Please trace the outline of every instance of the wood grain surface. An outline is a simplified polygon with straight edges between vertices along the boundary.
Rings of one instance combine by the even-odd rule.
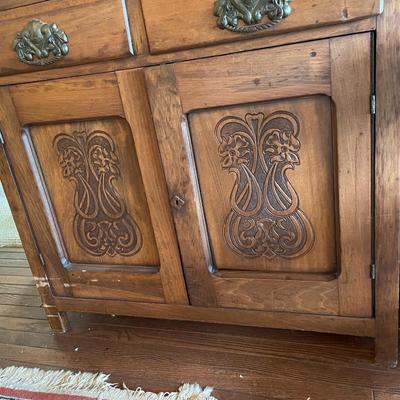
[[[198,260],[195,271],[202,274],[201,282],[216,292],[217,306],[250,310],[279,311],[319,314],[372,317],[372,290],[369,269],[372,261],[371,246],[371,117],[369,108],[371,84],[371,38],[368,33],[352,36],[284,47],[179,63],[173,66],[163,66],[146,71],[152,108],[156,118],[155,126],[160,143],[170,195],[176,194],[184,199],[186,205],[174,212],[178,236],[184,238],[180,248],[192,256],[183,259],[184,268]],[[227,246],[226,230],[224,217],[234,205],[233,194],[233,178],[222,172],[218,152],[222,145],[215,139],[215,130],[219,121],[230,116],[244,119],[246,114],[263,111],[265,115],[278,111],[278,106],[308,122],[300,128],[305,138],[299,153],[312,146],[313,159],[307,158],[297,167],[300,171],[290,171],[288,178],[298,192],[305,214],[314,224],[316,243],[308,258],[269,262],[251,257]],[[189,246],[187,232],[194,229],[193,221],[198,221],[196,231],[207,233],[196,237],[202,248]],[[370,153],[361,160],[364,166],[356,173],[344,172],[354,170],[353,154],[358,154],[359,148]],[[212,269],[203,267],[211,265],[196,255],[205,248],[207,257],[212,256]],[[182,179],[183,166],[193,181],[188,192],[187,180]],[[355,241],[347,235],[356,225],[359,235]],[[266,276],[257,274],[268,270],[285,274]],[[212,306],[213,299],[202,298],[200,305]],[[314,278],[316,272],[328,274],[325,280]],[[196,293],[198,287],[189,283],[189,293]],[[164,118],[172,112],[170,104],[176,104],[172,117]],[[278,103],[271,102],[278,97],[287,99]],[[353,111],[348,101],[358,103]],[[298,98],[315,94],[307,101]],[[199,203],[204,208],[194,213]],[[265,68],[265,59],[269,60],[269,68]],[[184,146],[177,148],[177,142],[183,142]],[[295,66],[293,70],[285,69],[288,65]],[[359,257],[350,257],[355,250]],[[288,272],[295,273],[292,281]],[[316,207],[317,197],[322,202]]]
[[[176,64],[177,82],[184,112],[188,112],[196,109],[223,106],[233,104],[272,100],[304,95],[323,94],[330,95],[330,74],[329,41],[320,41],[262,50],[255,53],[240,53],[221,57]],[[268,63],[268,68],[264,67]]]
[[[222,30],[217,27],[217,19],[213,14],[214,0],[174,0],[165,8],[163,0],[142,0],[144,14],[150,47],[152,53],[164,52],[179,49],[210,45],[216,43],[249,39],[258,35],[250,34],[240,34]],[[317,3],[311,0],[301,0],[291,4],[292,14],[274,27],[257,34],[259,35],[271,35],[294,30],[307,29],[318,26],[342,23],[379,14],[382,10],[380,1],[374,0],[342,0],[333,2],[328,0],[322,0]]]
[[[377,323],[377,360],[386,365],[392,366],[397,365],[398,357],[398,338],[399,280],[400,218],[399,214],[400,206],[400,158],[399,154],[400,140],[400,98],[397,90],[400,80],[398,72],[398,47],[400,35],[396,27],[400,19],[400,6],[397,1],[387,0],[385,14],[378,20],[378,32],[376,46],[377,63],[376,68],[376,87],[378,102],[376,120],[376,142],[375,193],[377,194],[375,206],[376,226],[375,234],[376,238],[376,263],[378,270],[376,286],[376,304],[375,308]]]
[[[88,79],[78,78],[49,82],[43,86],[34,84],[12,88],[13,98],[20,115],[19,121],[11,103],[3,101],[2,117],[7,145],[8,155],[19,153],[24,163],[11,157],[11,162],[16,164],[17,178],[22,192],[30,194],[26,204],[39,248],[43,255],[45,279],[50,281],[54,293],[89,299],[107,298],[154,303],[170,303],[187,304],[187,296],[177,247],[170,215],[168,220],[169,200],[163,191],[164,180],[159,162],[156,143],[153,134],[149,110],[139,104],[146,99],[138,93],[127,96],[123,77],[118,81],[115,74],[92,76]],[[0,282],[24,284],[31,277],[3,275]],[[140,121],[148,121],[148,129],[144,132]],[[121,240],[114,243],[113,236],[118,230]],[[102,230],[113,229],[107,240]],[[154,236],[153,219],[159,233]],[[7,90],[3,88],[4,98],[7,99]],[[6,119],[6,109],[11,117]],[[26,230],[26,223],[19,227]],[[128,120],[122,119],[127,112]],[[158,175],[154,172],[158,164]],[[107,250],[100,243],[106,244]]]
[[[130,56],[128,38],[123,13],[122,3],[118,0],[67,0],[62,2],[51,0],[25,7],[21,7],[2,12],[0,16],[0,35],[2,39],[0,45],[0,52],[2,56],[0,62],[0,75],[7,75],[37,70],[38,67],[22,63],[18,58],[13,48],[13,42],[17,33],[25,28],[26,24],[33,19],[39,19],[46,23],[56,23],[68,36],[69,53],[55,63],[39,69],[44,69],[102,61]]]
[[[335,123],[336,127],[337,187],[341,270],[339,284],[340,311],[341,315],[350,315],[371,316],[373,302],[370,277],[370,268],[373,258],[371,245],[373,236],[372,209],[372,136],[370,98],[372,90],[372,84],[370,79],[372,64],[370,47],[371,43],[371,36],[367,34],[339,38],[331,41],[332,77],[332,99],[336,116]]]
[[[270,36],[250,39],[233,43],[212,45],[213,46],[203,47],[186,50],[174,51],[170,53],[155,55],[144,54],[122,59],[90,63],[89,64],[34,71],[16,75],[0,76],[0,86],[6,85],[39,81],[84,75],[101,73],[155,65],[189,60],[258,49],[267,48],[302,42],[324,38],[334,37],[361,32],[373,31],[376,27],[376,16],[371,18],[354,21],[349,23],[316,28],[289,33],[282,35]],[[131,12],[130,17],[132,23],[135,22],[134,16]],[[136,2],[136,0],[127,0],[128,8],[131,1]],[[145,46],[147,42],[141,44]]]

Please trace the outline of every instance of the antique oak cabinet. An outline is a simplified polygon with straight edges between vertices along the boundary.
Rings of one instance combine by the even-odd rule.
[[[395,28],[400,21],[400,6],[397,0],[318,0],[88,0],[3,0],[0,4],[0,174],[52,329],[68,330],[67,312],[90,312],[306,330],[375,337],[377,361],[393,367],[397,361],[399,284],[398,279],[399,122],[400,115],[398,54],[400,34]]]

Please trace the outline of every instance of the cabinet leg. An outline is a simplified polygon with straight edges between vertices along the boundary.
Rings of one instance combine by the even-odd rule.
[[[390,330],[388,326],[383,326],[377,330],[377,334],[375,340],[375,361],[377,364],[387,368],[394,368],[398,366],[398,334],[397,323],[396,328],[394,327]]]
[[[67,314],[63,312],[59,312],[55,311],[56,312],[49,312],[47,313],[47,317],[49,324],[51,328],[54,332],[62,333],[66,333],[70,328],[69,320],[68,319]]]

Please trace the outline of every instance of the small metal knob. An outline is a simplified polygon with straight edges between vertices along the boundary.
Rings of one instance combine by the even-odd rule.
[[[20,61],[27,64],[36,65],[45,65],[53,63],[60,58],[68,54],[69,50],[68,44],[68,38],[65,32],[62,30],[54,23],[50,24],[49,24],[36,19],[30,21],[23,30],[17,33],[13,45],[14,50],[15,50]]]
[[[185,202],[184,200],[177,195],[175,195],[171,198],[170,203],[174,209],[179,210],[184,206]]]

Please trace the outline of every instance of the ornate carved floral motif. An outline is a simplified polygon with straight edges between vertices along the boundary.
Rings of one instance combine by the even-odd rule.
[[[314,233],[311,223],[300,208],[298,195],[286,176],[287,170],[293,169],[300,164],[299,152],[301,145],[299,139],[299,120],[292,114],[282,110],[266,116],[262,113],[256,114],[247,114],[244,119],[231,116],[223,118],[216,126],[216,134],[219,144],[218,150],[221,161],[222,168],[234,174],[236,179],[230,197],[231,209],[224,224],[224,236],[229,246],[237,253],[249,257],[264,257],[268,259],[281,258],[287,259],[299,257],[307,253],[314,245]]]
[[[218,17],[217,25],[222,29],[227,29],[236,32],[242,32],[246,33],[260,31],[272,27],[291,14],[290,0],[215,0],[214,13]],[[261,25],[260,23],[265,15],[270,21]],[[248,26],[239,26],[239,20],[241,20]]]
[[[55,24],[48,24],[36,19],[30,21],[24,29],[16,34],[13,46],[20,61],[28,64],[39,65],[45,65],[53,62],[69,53],[67,34]]]
[[[58,154],[58,158],[64,178],[75,183],[74,207],[76,212],[73,223],[73,230],[75,239],[82,249],[95,256],[113,256],[117,254],[127,256],[137,253],[142,246],[142,238],[140,230],[127,211],[125,202],[114,186],[114,182],[120,177],[119,160],[117,155],[114,140],[105,132],[97,130],[90,133],[84,132],[74,132],[70,134],[59,134],[54,141],[54,146]]]

